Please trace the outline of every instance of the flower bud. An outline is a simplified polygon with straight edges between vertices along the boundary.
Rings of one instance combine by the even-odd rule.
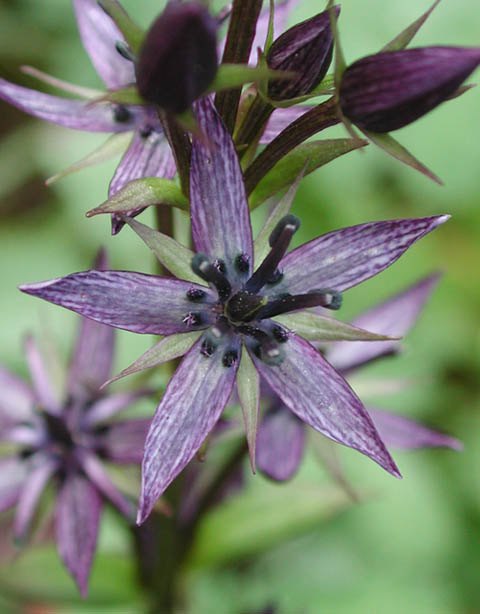
[[[170,3],[164,11],[155,21],[146,35],[136,66],[136,76],[138,91],[144,99],[159,106],[168,111],[177,114],[186,111],[194,100],[204,92],[214,79],[217,69],[216,35],[217,23],[204,6],[198,2]]]
[[[360,59],[347,68],[342,77],[339,95],[339,103],[344,116],[360,128],[371,132],[382,133],[400,128],[414,121],[454,94],[462,83],[480,63],[480,48],[446,47],[428,47],[379,53]]]
[[[294,26],[285,32],[272,43],[267,55],[267,64],[271,69],[292,72],[296,74],[291,80],[270,80],[268,87],[268,96],[274,100],[284,100],[308,94],[319,84],[326,74],[331,63],[333,50],[333,37],[330,25],[330,11],[328,10]],[[334,9],[337,18],[340,12],[340,7],[335,5]]]

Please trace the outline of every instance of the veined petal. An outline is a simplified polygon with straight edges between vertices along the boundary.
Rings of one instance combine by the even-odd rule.
[[[301,293],[316,288],[330,288],[342,292],[379,273],[392,264],[414,243],[426,234],[449,219],[448,214],[431,217],[374,222],[350,227],[329,233],[311,241],[289,253],[280,263],[280,267],[284,274],[282,282],[274,287],[279,292]]]
[[[167,335],[172,333],[189,332],[188,320],[183,322],[189,313],[194,312],[206,321],[197,328],[203,328],[209,324],[211,305],[204,303],[193,303],[187,299],[187,292],[193,288],[209,293],[205,287],[181,280],[164,278],[139,273],[118,271],[87,271],[44,282],[22,285],[20,290],[72,310],[96,321],[133,332]]]
[[[63,98],[51,95],[10,83],[4,79],[0,79],[0,98],[27,113],[43,120],[74,129],[95,132],[121,132],[134,129],[136,122],[136,116],[139,112],[133,112],[130,119],[125,122],[115,121],[115,107],[109,104],[99,104]]]
[[[25,463],[17,456],[11,456],[3,458],[0,462],[0,512],[4,511],[16,504],[22,490],[22,486],[27,475]]]
[[[267,412],[259,426],[257,442],[257,464],[260,471],[272,479],[278,481],[285,481],[291,478],[297,470],[303,456],[305,440],[305,426],[302,421],[282,404],[280,407]]]
[[[124,41],[124,38],[110,17],[101,9],[96,0],[73,0],[73,4],[76,15],[77,23],[84,48],[87,52],[97,72],[109,89],[116,89],[135,81],[134,64],[121,56],[115,46],[117,41]]]
[[[37,402],[45,409],[52,413],[58,413],[60,410],[60,399],[58,398],[48,372],[45,360],[32,336],[28,336],[25,340],[25,351],[34,390]]]
[[[145,442],[146,437],[151,423],[151,419],[137,419],[111,424],[102,440],[102,449],[107,460],[119,464],[126,464],[131,463],[140,464],[142,460]]]
[[[201,352],[202,339],[200,339],[187,354],[171,379],[154,416],[147,438],[142,469],[142,485],[137,522],[141,525],[150,513],[157,500],[172,481],[193,457],[218,420],[231,394],[238,366],[238,360],[230,367],[223,366],[224,353],[220,345],[210,357],[204,356]],[[233,337],[223,349],[240,350],[238,339]]]
[[[55,539],[59,556],[66,567],[74,578],[83,597],[86,597],[88,580],[93,558],[96,548],[100,516],[103,503],[101,497],[96,489],[86,478],[79,474],[72,474],[67,477],[59,490],[56,503],[55,516]]]
[[[459,451],[463,450],[463,444],[458,440],[445,434],[435,431],[404,417],[368,407],[368,411],[377,429],[384,440],[390,446],[402,449],[411,449],[427,447],[448,447]]]
[[[429,298],[439,279],[439,274],[433,274],[376,307],[362,314],[353,320],[353,325],[369,330],[373,330],[378,333],[401,337],[405,335],[415,323],[425,303]],[[400,346],[399,341],[390,341],[372,342],[368,341],[353,344],[340,342],[332,344],[328,351],[328,360],[340,371],[350,370],[377,358],[398,350]]]
[[[305,113],[313,108],[312,106],[298,106],[295,107],[279,108],[274,111],[267,123],[264,131],[260,140],[260,144],[268,144],[275,138],[289,125]]]
[[[192,233],[196,251],[203,252],[213,259],[222,259],[231,266],[239,255],[244,254],[252,261],[253,250],[250,217],[241,168],[233,142],[229,134],[210,99],[205,98],[195,104],[196,118],[207,142],[201,142],[199,137],[193,139],[191,159],[190,192],[191,205]]]
[[[96,401],[93,404],[84,415],[82,425],[89,428],[93,427],[106,421],[118,413],[123,411],[140,399],[152,393],[151,390],[142,389],[129,392],[122,392],[115,394],[110,394]]]
[[[254,361],[261,374],[289,409],[295,413],[299,418],[324,435],[337,442],[355,449],[368,456],[394,476],[400,477],[400,473],[375,428],[372,421],[361,402],[344,379],[324,358],[314,347],[300,337],[291,333],[285,346],[285,359],[280,365],[270,366],[253,356]]]
[[[31,417],[34,403],[34,395],[32,391],[24,381],[12,374],[1,366],[0,367],[0,431],[13,424],[27,419]]]

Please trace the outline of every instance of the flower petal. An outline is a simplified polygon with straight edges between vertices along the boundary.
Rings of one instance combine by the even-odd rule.
[[[258,430],[257,447],[257,464],[260,471],[272,479],[278,481],[285,481],[291,478],[297,470],[303,456],[305,439],[305,430],[303,422],[294,414],[283,405],[268,411],[261,422]]]
[[[63,98],[51,95],[10,83],[4,79],[0,79],[0,98],[27,113],[43,120],[74,129],[95,132],[121,132],[133,129],[137,122],[137,116],[142,112],[131,107],[131,116],[128,121],[115,121],[115,108],[111,105],[87,102]]]
[[[312,106],[299,106],[295,107],[291,107],[283,108],[279,108],[274,111],[267,123],[264,131],[260,140],[260,144],[268,144],[282,132],[286,127],[305,113],[313,108]]]
[[[4,511],[16,504],[19,498],[22,488],[23,483],[26,477],[26,464],[17,456],[9,456],[1,459],[0,464],[0,512]]]
[[[33,387],[37,402],[45,409],[54,414],[59,413],[60,409],[60,401],[50,378],[45,359],[42,355],[37,345],[32,336],[28,336],[25,340],[25,348],[26,356],[32,380]]]
[[[99,523],[102,506],[102,499],[95,487],[84,477],[79,474],[72,474],[67,477],[59,490],[56,503],[55,516],[55,539],[59,556],[66,567],[74,578],[83,597],[86,597],[88,580],[94,554],[96,549]]]
[[[96,0],[73,0],[73,4],[76,15],[77,23],[84,48],[87,52],[97,72],[109,89],[116,89],[135,81],[134,64],[121,56],[115,46],[117,41],[124,41],[124,38],[110,17],[101,9]]]
[[[368,407],[368,411],[375,425],[385,442],[390,446],[402,449],[413,449],[427,447],[448,447],[459,451],[463,450],[463,444],[458,440],[450,436],[428,428],[404,417]]]
[[[361,402],[346,382],[314,347],[300,337],[291,333],[285,346],[285,360],[278,366],[269,366],[254,356],[254,361],[260,373],[289,409],[295,413],[299,418],[324,435],[337,442],[355,449],[368,456],[396,477],[400,477],[400,473],[377,432],[369,416]]]
[[[426,234],[449,219],[448,214],[432,217],[374,222],[346,228],[329,233],[311,241],[289,253],[281,262],[280,267],[283,271],[284,277],[281,283],[275,286],[275,291],[282,292],[286,291],[294,294],[308,291],[317,288],[328,288],[340,291],[346,290],[379,273],[392,264],[414,243]]]
[[[240,164],[231,137],[211,102],[207,97],[195,104],[196,116],[199,126],[208,142],[201,142],[200,138],[194,138],[192,146],[190,185],[192,233],[196,251],[206,253],[211,259],[224,259],[228,267],[232,266],[237,256],[244,253],[251,261],[253,252],[249,209]]]
[[[270,16],[270,9],[266,9],[261,12],[256,24],[255,37],[253,41],[250,55],[249,64],[256,66],[258,58],[257,51],[258,47],[264,49],[267,35]],[[299,2],[299,0],[284,0],[275,4],[273,30],[274,28],[274,38],[278,37],[285,29],[290,13]]]
[[[31,417],[34,403],[34,395],[32,391],[24,381],[12,374],[0,365],[0,431],[15,423],[26,420]]]
[[[188,323],[183,321],[186,315],[193,311],[203,317],[207,324],[210,317],[211,305],[204,303],[193,303],[187,299],[187,292],[192,288],[202,290],[214,302],[214,294],[209,292],[205,287],[180,280],[163,278],[139,273],[116,271],[87,271],[44,282],[22,285],[20,290],[77,312],[84,316],[115,327],[139,333],[166,334],[189,332]]]
[[[101,398],[95,402],[83,416],[82,426],[90,429],[106,421],[118,413],[128,408],[141,398],[151,394],[151,390],[144,390],[140,389],[129,392],[122,392],[115,394],[111,394]]]
[[[142,471],[142,486],[137,521],[140,525],[148,516],[157,500],[172,481],[193,457],[219,418],[230,396],[235,380],[238,362],[230,367],[223,366],[223,353],[219,346],[210,358],[201,354],[201,338],[186,355],[170,382],[154,416],[146,442]],[[231,347],[240,350],[238,338],[232,338]]]
[[[425,303],[429,298],[439,279],[439,275],[435,274],[424,279],[376,307],[362,314],[353,320],[353,325],[369,330],[373,330],[378,333],[401,337],[405,335],[415,323]],[[335,343],[330,346],[328,352],[328,359],[335,368],[343,372],[359,366],[377,358],[399,350],[400,346],[399,341],[390,341],[372,342],[368,341],[353,344],[342,342]]]
[[[112,462],[120,464],[124,464],[131,463],[140,464],[142,460],[145,442],[146,437],[151,423],[151,419],[137,419],[114,423],[109,426],[104,438],[102,440],[102,449],[107,459]]]

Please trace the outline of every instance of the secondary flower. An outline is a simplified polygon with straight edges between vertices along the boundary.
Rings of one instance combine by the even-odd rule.
[[[103,465],[104,461],[120,464],[141,462],[143,445],[150,421],[146,419],[110,422],[110,418],[129,406],[146,392],[106,394],[98,389],[110,375],[114,345],[113,329],[83,317],[67,376],[64,398],[56,392],[48,364],[31,337],[26,340],[26,354],[32,381],[30,386],[0,366],[0,440],[14,445],[18,451],[0,460],[0,512],[16,505],[13,531],[15,539],[23,542],[26,538],[39,501],[47,484],[53,480],[56,488],[55,515],[55,539],[59,556],[77,583],[82,595],[86,594],[89,574],[96,546],[101,511],[105,502],[110,500],[128,520],[132,518],[133,509],[131,504],[111,481]],[[106,263],[101,255],[98,265],[102,266]]]
[[[339,94],[339,103],[343,114],[361,129],[377,133],[382,133],[395,130],[411,123],[454,95],[463,82],[475,69],[480,63],[480,48],[446,47],[427,47],[383,52],[368,56],[355,62],[347,68],[342,77]]]
[[[384,270],[401,256],[413,243],[449,218],[445,216],[369,223],[329,233],[285,254],[299,221],[288,214],[277,223],[270,217],[255,244],[257,259],[263,262],[255,269],[249,210],[239,160],[230,136],[209,98],[195,104],[197,121],[209,142],[193,139],[190,175],[192,236],[197,255],[133,220],[129,222],[153,249],[168,256],[162,260],[173,273],[191,260],[191,270],[183,266],[185,280],[118,271],[88,271],[49,281],[24,285],[21,290],[78,312],[103,323],[139,333],[175,335],[173,341],[162,340],[150,356],[138,360],[144,368],[188,351],[169,384],[152,422],[145,448],[142,489],[138,521],[142,523],[163,491],[193,457],[218,420],[232,392],[241,361],[254,379],[257,371],[292,411],[308,424],[335,441],[347,445],[369,456],[393,475],[400,475],[360,400],[346,382],[311,344],[271,319],[275,316],[319,305],[338,309],[342,292]],[[168,346],[168,358],[160,354]],[[269,236],[270,249],[264,238]]]
[[[265,395],[268,400],[268,408],[259,427],[257,443],[257,466],[261,471],[274,480],[283,481],[292,477],[298,468],[302,458],[306,441],[306,433],[305,424],[294,415],[270,389]],[[352,323],[357,327],[391,335],[404,336],[415,323],[424,304],[429,297],[438,279],[437,274],[426,278],[378,306],[358,316]],[[462,448],[461,443],[452,437],[435,431],[402,416],[368,406],[367,410],[384,442],[389,446],[404,449],[415,449],[425,447],[447,447],[458,450]],[[330,363],[349,379],[349,375],[357,375],[357,370],[374,360],[399,351],[400,345],[397,341],[357,341],[353,342],[334,342],[325,352]]]

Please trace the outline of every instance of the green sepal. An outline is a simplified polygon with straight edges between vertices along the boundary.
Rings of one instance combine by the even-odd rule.
[[[316,456],[322,466],[326,469],[333,480],[345,493],[348,498],[353,502],[360,502],[360,497],[348,480],[343,469],[338,452],[338,445],[334,442],[313,429],[308,429],[308,437]]]
[[[290,72],[282,71],[276,71],[269,68],[261,66],[253,67],[247,65],[237,64],[223,64],[220,65],[215,78],[213,82],[207,91],[206,94],[223,90],[236,88],[249,83],[265,80],[272,78],[279,79],[289,79],[294,75]]]
[[[238,394],[242,410],[252,472],[255,474],[256,441],[258,425],[258,417],[260,393],[260,379],[258,371],[245,348],[243,349],[237,375],[237,386]]]
[[[124,377],[144,370],[149,369],[179,357],[188,352],[193,345],[198,339],[203,331],[194,331],[192,332],[182,333],[170,335],[163,338],[151,348],[148,350],[129,366],[121,371],[120,373],[103,384],[102,388]]]
[[[274,15],[275,7],[274,0],[269,0],[269,18],[266,38],[263,52],[265,56],[268,52],[273,42],[274,34]]]
[[[138,54],[144,37],[145,32],[143,30],[128,14],[118,1],[119,0],[98,0],[99,5],[110,17],[123,35],[130,48],[134,54]]]
[[[189,249],[171,237],[153,229],[131,218],[124,216],[124,222],[130,226],[152,251],[162,265],[166,267],[177,278],[202,284],[206,283],[198,277],[192,270],[191,263],[194,253]]]
[[[341,45],[337,23],[337,19],[334,8],[334,0],[329,0],[327,7],[330,13],[330,23],[334,44],[334,80],[337,97],[339,91],[341,79],[347,67],[343,51]]]
[[[265,92],[258,90],[261,97],[272,106],[276,108],[286,108],[297,105],[317,97],[331,95],[335,93],[334,80],[334,75],[327,75],[317,87],[309,94],[285,100],[272,100]]]
[[[372,142],[391,156],[425,175],[440,185],[444,185],[439,177],[438,177],[418,160],[404,147],[388,133],[374,133],[367,131],[362,131]]]
[[[109,91],[103,95],[93,100],[90,104],[96,104],[106,102],[129,106],[130,105],[146,105],[150,104],[143,99],[140,95],[135,84],[131,84],[124,87],[114,90]]]
[[[99,164],[117,155],[124,153],[132,139],[132,132],[124,132],[111,135],[103,144],[85,157],[76,162],[67,168],[47,179],[45,183],[49,185],[70,174],[81,170],[85,168]]]
[[[436,0],[432,6],[419,18],[399,34],[391,41],[380,50],[384,52],[400,50],[406,48],[411,41],[441,0]]]
[[[336,319],[324,316],[317,313],[305,310],[294,313],[286,314],[274,317],[276,320],[291,330],[308,340],[313,341],[377,341],[396,340],[400,337],[392,337],[384,335],[380,335],[354,326]]]
[[[153,205],[170,205],[186,211],[189,211],[189,202],[175,182],[167,179],[155,177],[147,177],[139,179],[133,180],[128,183],[112,197],[97,207],[87,212],[85,216],[90,217],[98,214],[105,213],[124,213],[137,208]]]
[[[309,174],[318,168],[351,151],[368,145],[368,141],[360,139],[341,138],[337,139],[321,140],[304,143],[296,147],[276,164],[260,181],[250,196],[250,208],[253,209],[283,188],[291,183],[305,165],[305,175]]]

